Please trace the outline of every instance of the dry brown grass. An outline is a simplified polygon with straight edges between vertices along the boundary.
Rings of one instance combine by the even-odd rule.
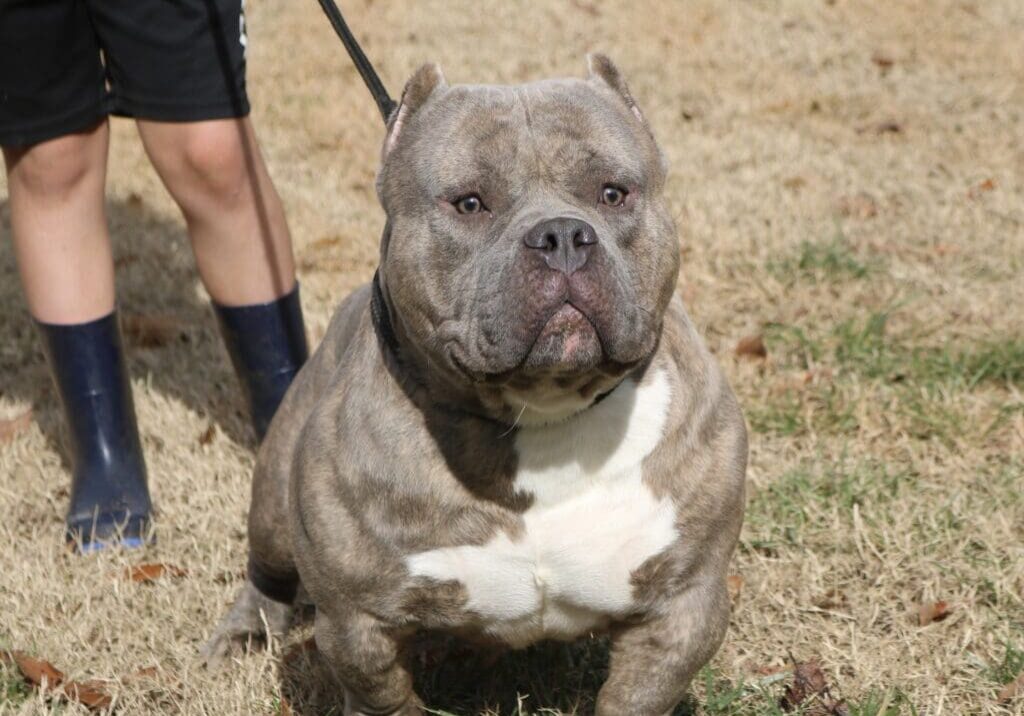
[[[344,9],[393,91],[422,59],[440,60],[451,81],[510,82],[582,71],[584,52],[601,48],[622,64],[673,165],[668,194],[679,221],[685,260],[680,290],[740,395],[752,425],[749,517],[733,570],[745,580],[727,643],[701,679],[688,713],[771,714],[782,688],[765,669],[815,657],[860,714],[1021,714],[1021,703],[998,706],[995,693],[1024,665],[1024,70],[1024,6],[1017,0],[803,0],[728,2],[376,2],[349,0]],[[60,548],[67,475],[59,450],[59,415],[18,289],[8,240],[0,246],[0,420],[33,407],[36,422],[0,449],[0,644],[45,656],[75,679],[107,678],[122,713],[278,713],[283,692],[298,713],[325,686],[314,667],[280,670],[279,649],[243,658],[222,673],[207,674],[195,654],[240,582],[252,449],[236,390],[195,274],[180,218],[149,167],[129,122],[115,122],[109,189],[121,305],[126,311],[173,315],[185,324],[180,340],[130,353],[136,399],[159,515],[160,545],[148,552],[73,558]],[[318,340],[338,299],[372,274],[382,220],[372,189],[380,135],[379,117],[314,2],[250,0],[250,85],[257,127],[294,230],[309,327]],[[594,646],[509,663],[493,672],[525,694],[525,712],[591,695],[602,650]],[[75,712],[23,691],[0,670],[2,713]],[[147,585],[124,580],[124,567],[144,560],[179,564],[189,576]],[[732,349],[740,337],[766,333],[767,360],[737,359]],[[938,600],[952,603],[950,618],[921,628],[916,623],[917,605]],[[125,678],[150,665],[158,670],[146,678]]]

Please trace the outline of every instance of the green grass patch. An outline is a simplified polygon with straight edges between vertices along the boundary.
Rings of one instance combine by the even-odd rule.
[[[675,712],[673,716],[798,716],[809,713],[821,703],[812,697],[798,709],[791,711],[782,710],[780,700],[792,678],[789,672],[737,682],[730,680],[711,667],[705,667],[695,681],[700,693],[699,698],[688,699]],[[871,693],[861,699],[845,700],[850,716],[915,716],[918,712],[907,697],[897,689]],[[833,690],[831,697],[838,700],[841,696]]]
[[[12,667],[0,665],[0,704],[8,706],[15,706],[28,700],[30,693],[30,689],[20,674]]]
[[[988,676],[997,684],[1001,686],[1011,682],[1024,670],[1024,649],[1007,641],[1004,645],[1004,652],[1002,660],[990,668]]]
[[[858,462],[853,464],[843,458],[834,462],[822,461],[810,462],[784,473],[763,489],[753,494],[747,507],[745,532],[742,547],[746,550],[773,551],[783,546],[803,546],[808,533],[817,529],[832,533],[834,518],[845,526],[852,525],[854,507],[869,507],[862,515],[884,515],[886,509],[897,500],[904,486],[914,484],[914,475],[903,469],[893,468],[881,463]]]
[[[847,280],[864,278],[876,268],[877,263],[860,260],[850,242],[838,228],[831,238],[815,242],[803,241],[794,254],[768,263],[767,267],[769,272],[784,283],[791,284],[801,280],[809,280],[815,282],[827,280]]]
[[[767,328],[766,339],[771,354],[780,357],[783,365],[807,369],[813,366],[827,366],[837,368],[850,375],[891,383],[909,383],[929,389],[937,386],[971,389],[982,383],[1024,386],[1024,336],[969,345],[934,347],[914,346],[911,338],[891,335],[887,330],[890,312],[881,311],[843,321],[823,333],[813,334],[798,326],[774,324]]]
[[[882,692],[873,693],[856,703],[850,704],[850,716],[916,716],[920,713],[907,696],[898,689],[893,689]]]
[[[17,667],[13,664],[0,659],[0,705],[18,705],[29,699],[31,690]],[[8,650],[6,634],[0,642],[0,653]]]
[[[800,435],[810,431],[838,434],[856,430],[859,424],[854,413],[855,401],[848,396],[847,392],[836,386],[830,385],[814,391],[803,393],[788,391],[763,404],[752,404],[745,411],[753,431],[784,436]]]
[[[893,524],[898,514],[905,512],[912,492],[920,489],[918,476],[912,468],[880,460],[852,460],[840,457],[834,460],[822,458],[811,460],[781,474],[764,487],[754,492],[748,502],[741,548],[747,551],[771,552],[787,546],[806,547],[809,539],[819,534],[828,536],[826,543],[839,550],[845,549],[845,540],[836,538],[838,528],[841,533],[849,532],[854,520],[854,510],[859,508],[861,521],[868,527]],[[916,534],[927,540],[942,539],[946,533],[960,535],[973,529],[972,515],[989,513],[1003,506],[1012,505],[1019,495],[1020,476],[1024,473],[1024,462],[1009,460],[1003,464],[980,467],[970,483],[966,484],[965,500],[954,505],[942,504],[911,518],[909,524]],[[1008,554],[992,545],[975,540],[968,543],[961,557],[959,578],[976,583],[980,575],[1004,572],[1012,562]],[[996,607],[1013,596],[996,593],[995,585],[989,584]],[[984,604],[985,589],[980,587],[979,592]]]
[[[962,430],[962,417],[948,397],[957,392],[972,391],[983,385],[1024,387],[1024,336],[973,344],[922,347],[910,336],[900,336],[889,333],[889,312],[874,312],[862,317],[848,319],[819,332],[796,325],[772,324],[766,330],[766,342],[776,364],[783,369],[829,372],[831,377],[805,389],[785,391],[761,403],[748,405],[748,418],[754,431],[785,436],[817,432],[832,434],[848,433],[859,428],[855,412],[864,407],[865,393],[871,396],[870,408],[903,418],[904,429],[916,438],[950,440]],[[993,423],[982,430],[993,430],[1024,409],[1024,404],[1014,403],[1000,407]]]

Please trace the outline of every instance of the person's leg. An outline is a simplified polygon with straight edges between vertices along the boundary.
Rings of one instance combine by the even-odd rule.
[[[119,537],[126,546],[138,545],[146,535],[150,505],[146,476],[114,306],[113,264],[104,208],[104,190],[109,132],[106,120],[91,128],[27,146],[5,146],[3,152],[7,173],[15,254],[30,312],[37,321],[49,364],[64,410],[68,429],[73,477],[66,536],[87,551]]]
[[[296,283],[289,232],[280,200],[266,169],[249,119],[245,117],[191,122],[161,122],[140,119],[137,123],[147,152],[164,183],[184,214],[201,278],[213,301],[224,306],[241,306],[272,301],[290,292]]]
[[[250,121],[246,117],[187,122],[137,121],[146,150],[159,174],[183,212],[203,283],[212,297],[228,350],[245,391],[257,437],[262,438],[284,393],[308,354],[298,295],[290,237],[281,202],[267,172]]]
[[[289,383],[305,359],[307,353],[288,230],[281,204],[263,162],[249,119],[245,82],[246,35],[242,0],[186,0],[127,3],[122,0],[88,0],[94,25],[103,48],[114,99],[112,113],[135,117],[147,151],[160,176],[185,215],[201,278],[212,298],[230,355],[247,396],[256,433],[261,438]]]
[[[109,134],[108,123],[104,121],[90,129],[25,147],[5,147],[3,151],[7,171],[14,249],[29,309],[34,318],[44,323],[69,324],[88,322],[106,315],[114,310],[114,269],[104,207],[104,191]]]

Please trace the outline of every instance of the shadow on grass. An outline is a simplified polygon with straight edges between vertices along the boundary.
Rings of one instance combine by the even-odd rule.
[[[519,651],[502,652],[468,645],[453,638],[426,636],[417,639],[406,656],[413,671],[416,691],[428,706],[428,713],[451,716],[525,716],[529,714],[558,714],[583,716],[593,713],[597,692],[607,675],[608,649],[606,639],[582,640],[571,644],[547,642]],[[315,650],[305,650],[300,658],[284,659],[281,675],[281,692],[294,714],[306,716],[341,716],[342,701],[325,664]]]

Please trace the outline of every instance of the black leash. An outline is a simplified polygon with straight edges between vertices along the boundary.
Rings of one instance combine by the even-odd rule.
[[[347,25],[339,8],[333,0],[318,0],[321,6],[346,49],[377,105],[386,124],[397,104],[393,100]]]

